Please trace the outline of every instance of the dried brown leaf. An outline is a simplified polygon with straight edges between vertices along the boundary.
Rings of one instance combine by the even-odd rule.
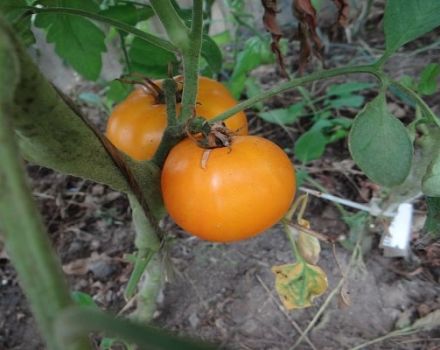
[[[349,17],[349,5],[347,0],[333,0],[333,1],[338,9],[338,24],[344,27],[347,26]]]
[[[288,74],[286,70],[284,61],[279,44],[279,42],[282,37],[282,33],[276,19],[277,11],[277,0],[262,0],[262,4],[264,8],[263,23],[267,31],[271,33],[272,39],[271,48],[272,52],[276,55],[277,62],[280,68],[281,73],[283,77],[288,77]]]
[[[323,45],[316,31],[317,25],[317,20],[316,11],[310,0],[294,0],[293,5],[293,10],[295,17],[299,20],[298,31],[300,43],[299,73],[302,74],[312,55],[318,58],[323,63],[323,58],[322,53]]]
[[[343,284],[341,289],[340,290],[339,294],[338,305],[340,309],[345,309],[351,306],[351,301],[350,294],[349,292],[346,284]]]
[[[84,275],[88,273],[93,263],[99,260],[108,259],[112,259],[107,256],[108,255],[103,254],[99,254],[95,252],[93,252],[91,256],[87,258],[78,259],[71,262],[62,266],[64,272],[68,275]]]

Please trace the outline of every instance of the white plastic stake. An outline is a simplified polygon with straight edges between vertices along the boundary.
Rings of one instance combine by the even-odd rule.
[[[413,211],[413,205],[410,203],[401,203],[398,208],[397,213],[394,217],[387,231],[383,236],[381,246],[384,250],[384,256],[389,257],[408,257],[409,245],[411,234]]]

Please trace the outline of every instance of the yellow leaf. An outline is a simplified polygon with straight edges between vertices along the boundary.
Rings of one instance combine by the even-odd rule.
[[[290,310],[293,309],[310,307],[313,299],[323,294],[326,290],[328,286],[327,277],[324,271],[320,267],[303,262],[298,263],[275,266],[271,268],[276,277],[275,282],[275,287],[286,309]]]

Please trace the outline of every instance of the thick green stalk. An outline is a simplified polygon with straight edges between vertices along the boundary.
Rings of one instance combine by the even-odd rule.
[[[170,40],[181,52],[188,48],[191,44],[189,41],[189,30],[182,19],[179,15],[176,10],[172,4],[169,0],[150,0],[150,4],[162,23],[165,29]]]
[[[172,79],[165,79],[163,84],[163,88],[164,92],[167,111],[167,127],[157,150],[152,160],[159,168],[162,168],[168,153],[172,147],[176,145],[181,138],[183,133],[181,125],[177,123],[176,100],[176,82]]]
[[[199,61],[202,43],[203,19],[203,0],[194,0],[191,31],[189,37],[191,44],[188,48],[183,51],[184,84],[184,88],[182,98],[182,109],[180,117],[182,122],[184,122],[193,116],[194,113],[198,86],[198,73]]]
[[[91,349],[85,336],[76,338],[69,347],[61,346],[54,335],[54,328],[56,316],[65,308],[73,305],[60,265],[45,231],[41,218],[37,210],[26,181],[23,163],[20,157],[14,131],[11,124],[13,111],[13,98],[19,75],[18,58],[15,54],[15,50],[6,29],[0,20],[0,164],[0,222],[5,235],[6,246],[12,262],[18,273],[20,281],[49,350],[70,349]]]
[[[134,268],[124,293],[124,297],[128,300],[134,295],[139,282],[145,270],[153,257],[159,250],[161,244],[157,235],[156,230],[152,227],[151,223],[146,217],[142,207],[133,195],[129,195],[129,199],[132,210],[132,216],[136,234],[135,245],[138,250],[135,261]]]
[[[290,80],[280,85],[274,87],[265,92],[240,103],[209,121],[213,123],[218,121],[222,121],[241,111],[253,106],[258,103],[278,94],[298,87],[307,83],[319,80],[347,74],[356,74],[365,73],[373,75],[382,83],[387,79],[383,72],[378,69],[376,65],[365,65],[361,66],[351,66],[319,71],[306,76]]]

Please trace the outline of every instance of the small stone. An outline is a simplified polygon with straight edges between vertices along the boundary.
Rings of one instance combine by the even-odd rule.
[[[200,321],[199,317],[198,317],[196,312],[194,312],[189,316],[189,320],[188,318],[190,324],[193,329],[196,329],[200,322]]]
[[[89,269],[97,279],[101,280],[105,280],[109,278],[115,271],[115,269],[113,265],[110,261],[104,259],[102,260],[98,260],[91,263]]]

